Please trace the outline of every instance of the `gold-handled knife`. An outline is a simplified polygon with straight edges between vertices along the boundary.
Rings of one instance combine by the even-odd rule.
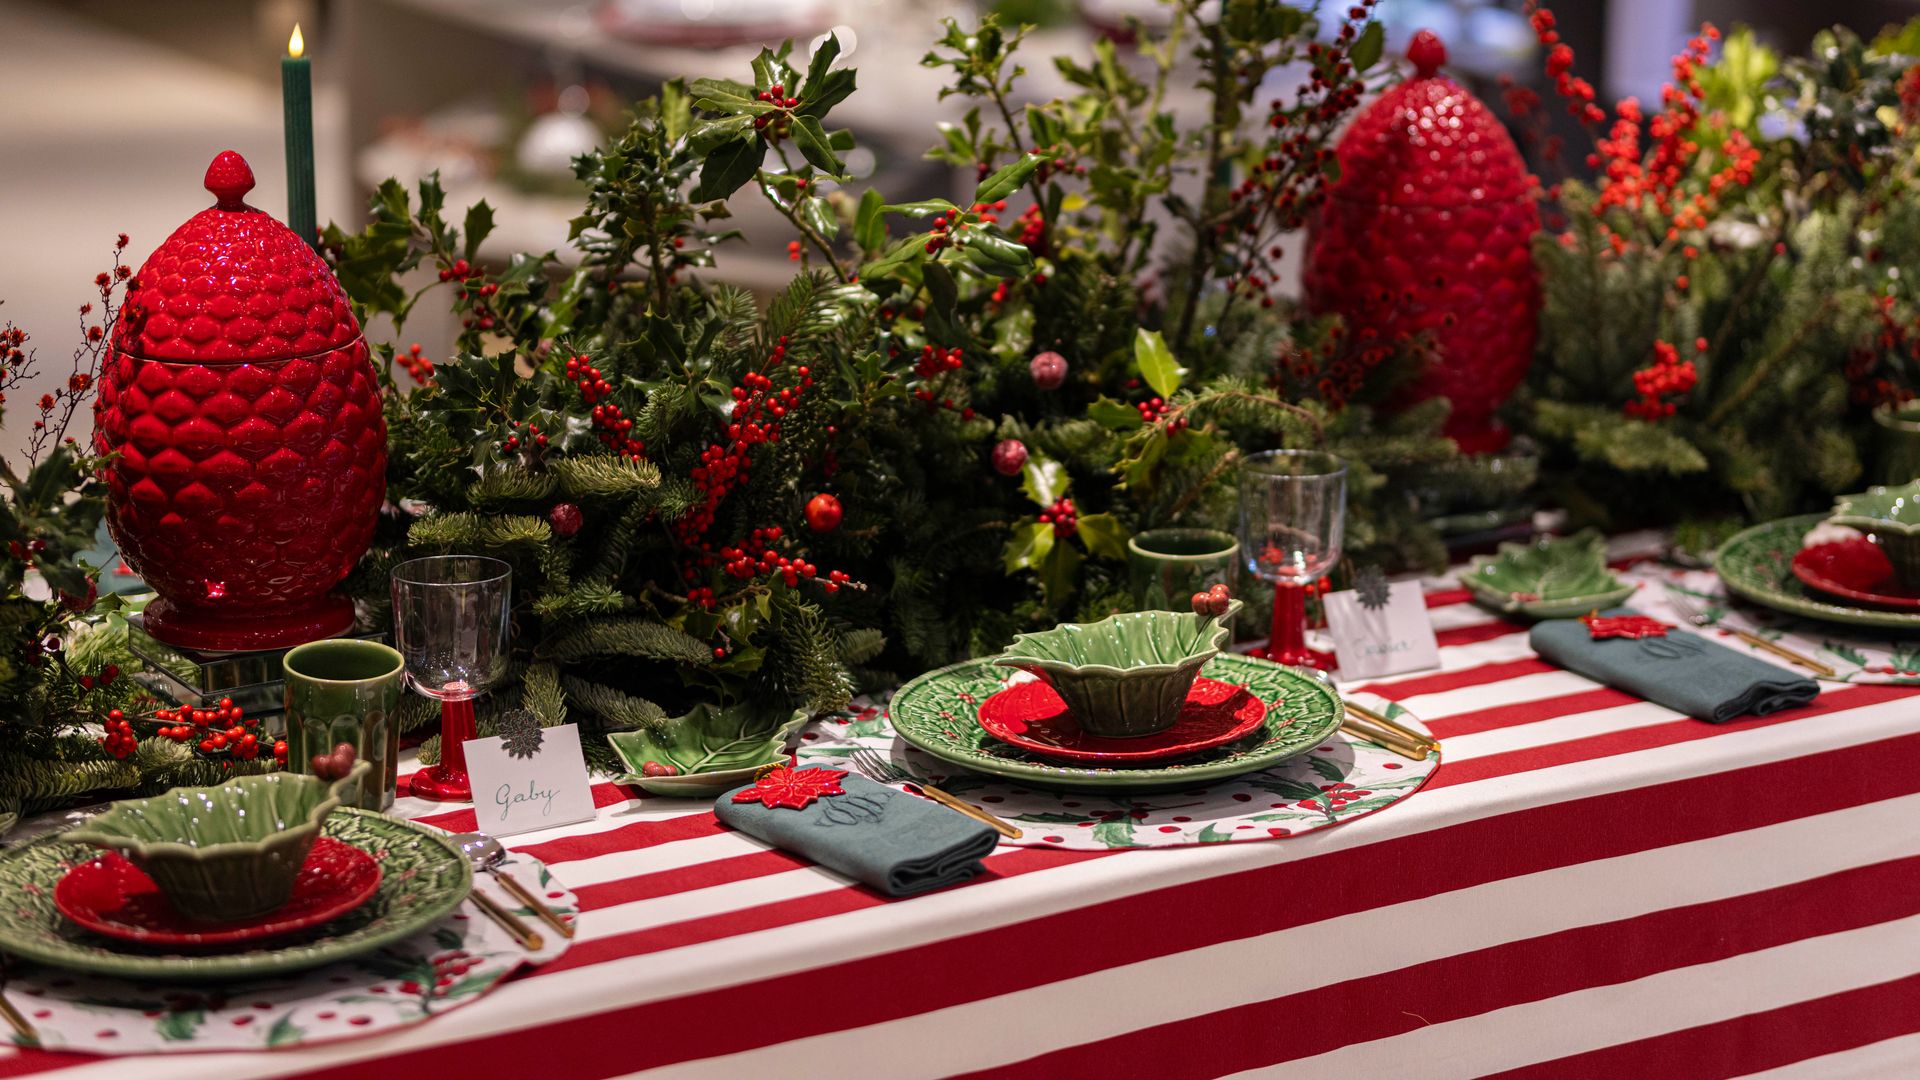
[[[562,918],[540,899],[503,869],[495,869],[492,876],[523,905],[533,911],[540,920],[564,937],[571,939],[575,934],[574,926]]]
[[[477,907],[510,934],[521,946],[529,951],[536,951],[544,945],[541,936],[479,889],[475,888],[470,892],[469,897]]]
[[[1343,702],[1349,713],[1365,721],[1398,734],[1404,740],[1410,743],[1437,749],[1440,745],[1438,739],[1414,730],[1401,724],[1385,715],[1349,700]]]

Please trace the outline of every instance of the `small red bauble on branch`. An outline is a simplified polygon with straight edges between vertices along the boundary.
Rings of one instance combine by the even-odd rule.
[[[549,513],[549,522],[555,534],[560,537],[565,538],[575,535],[583,525],[583,513],[578,505],[564,502],[554,505]]]
[[[229,150],[215,158],[204,180],[218,202],[187,221],[153,253],[135,277],[113,339],[96,404],[95,450],[118,455],[108,468],[108,524],[126,560],[160,595],[144,611],[147,632],[176,647],[213,650],[274,649],[339,634],[353,624],[352,603],[333,591],[368,548],[385,491],[386,430],[367,344],[339,282],[318,255],[286,226],[242,201],[255,182],[244,158]]]
[[[1003,476],[1015,476],[1021,473],[1030,453],[1021,441],[1014,439],[1007,439],[996,444],[991,453],[992,468]]]
[[[822,493],[815,496],[805,505],[805,519],[810,529],[817,533],[828,533],[837,529],[842,522],[843,510],[840,502],[834,495]]]
[[[1498,450],[1510,436],[1493,422],[1493,413],[1523,378],[1532,358],[1541,295],[1530,246],[1540,224],[1534,198],[1537,185],[1502,124],[1481,101],[1438,71],[1447,56],[1439,38],[1425,29],[1416,34],[1408,52],[1417,74],[1383,94],[1356,117],[1336,148],[1342,172],[1313,226],[1303,274],[1307,302],[1315,312],[1341,315],[1349,343],[1388,342],[1423,333],[1431,335],[1439,360],[1408,392],[1408,401],[1444,395],[1453,408],[1445,431],[1468,453]]]
[[[1037,389],[1044,391],[1054,391],[1064,384],[1069,370],[1068,363],[1060,353],[1048,351],[1033,356],[1029,366],[1030,374]]]

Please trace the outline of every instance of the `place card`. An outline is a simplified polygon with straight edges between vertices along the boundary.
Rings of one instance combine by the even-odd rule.
[[[470,740],[464,744],[479,830],[498,837],[587,820],[596,813],[577,726],[566,724],[542,729],[536,747],[512,752],[502,736]]]
[[[1366,603],[1360,589],[1330,593],[1324,598],[1329,634],[1335,640],[1340,676],[1347,679],[1389,675],[1438,667],[1437,642],[1418,581],[1409,580],[1390,584],[1381,598],[1378,588],[1369,591],[1374,603]]]

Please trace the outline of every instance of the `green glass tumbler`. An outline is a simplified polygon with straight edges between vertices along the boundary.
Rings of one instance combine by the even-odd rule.
[[[1188,611],[1192,594],[1222,583],[1232,586],[1239,546],[1236,537],[1227,532],[1198,528],[1160,528],[1136,533],[1128,542],[1132,597],[1140,609]]]
[[[1875,409],[1872,415],[1878,429],[1873,475],[1877,484],[1899,487],[1920,478],[1920,405],[1886,403]]]
[[[397,714],[404,692],[404,659],[398,651],[379,642],[351,639],[329,639],[303,644],[287,652],[283,661],[289,770],[305,773],[312,771],[311,759],[345,743],[354,746],[359,759],[372,766],[352,805],[376,811],[386,810],[396,801],[400,734]]]

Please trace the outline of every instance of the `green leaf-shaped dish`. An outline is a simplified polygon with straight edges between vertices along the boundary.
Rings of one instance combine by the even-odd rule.
[[[653,793],[667,796],[711,798],[753,780],[755,772],[766,766],[786,763],[787,741],[810,717],[799,709],[782,718],[745,704],[722,707],[702,703],[686,714],[670,718],[651,728],[609,733],[608,741],[632,775],[622,779]],[[645,776],[642,769],[648,762],[672,765],[678,772],[672,776]]]
[[[1909,586],[1920,584],[1920,480],[1895,487],[1874,487],[1865,492],[1839,496],[1835,502],[1831,523],[1858,529],[1869,534],[1887,556],[1899,581]]]
[[[1542,619],[1570,617],[1618,605],[1634,592],[1634,585],[1621,582],[1606,566],[1604,538],[1596,532],[1587,531],[1566,538],[1542,537],[1530,543],[1502,543],[1494,555],[1475,556],[1459,580],[1481,603],[1500,612]]]
[[[375,856],[383,870],[379,888],[365,904],[321,927],[239,951],[182,955],[133,949],[83,929],[61,915],[54,904],[54,885],[70,868],[97,855],[88,845],[72,842],[72,831],[52,833],[0,850],[0,948],[10,955],[65,968],[145,981],[214,980],[273,977],[363,955],[426,930],[444,918],[469,894],[473,872],[465,857],[437,830],[352,807],[344,807],[328,816],[320,832]]]
[[[1143,736],[1164,730],[1177,720],[1193,682],[1207,662],[1220,653],[1229,639],[1231,622],[1242,604],[1234,600],[1223,617],[1157,610],[1121,613],[1092,624],[1064,623],[1045,631],[1021,634],[993,664],[1028,671],[1051,684],[1086,732],[1107,737]]]
[[[344,777],[331,783],[315,776],[286,772],[240,777],[216,786],[178,788],[159,796],[118,802],[64,837],[118,852],[148,874],[180,914],[209,921],[236,920],[270,912],[287,902],[296,877],[326,819],[369,772],[370,764],[362,760]]]

